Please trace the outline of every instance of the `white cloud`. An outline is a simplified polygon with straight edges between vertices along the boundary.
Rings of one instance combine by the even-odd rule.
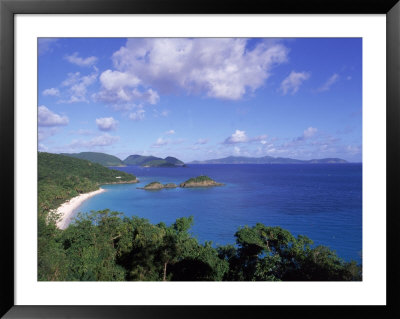
[[[185,139],[165,139],[161,137],[157,139],[156,142],[151,145],[152,148],[158,148],[163,146],[173,144],[171,145],[176,145],[181,144],[185,142]]]
[[[164,139],[160,137],[161,138],[158,138],[156,142],[151,146],[153,147],[159,147],[169,144],[169,141]]]
[[[292,71],[289,75],[289,76],[284,79],[281,84],[280,89],[282,91],[283,95],[285,95],[289,93],[294,94],[298,91],[300,87],[305,80],[309,79],[310,75],[310,73],[306,72],[298,72]]]
[[[241,150],[240,149],[239,147],[235,146],[234,149],[234,153],[237,155],[239,155]]]
[[[167,135],[171,135],[175,134],[175,130],[171,129],[173,130],[170,130],[164,133]]]
[[[158,103],[160,98],[157,92],[151,88],[141,91],[138,88],[141,81],[136,75],[125,72],[106,70],[100,76],[100,82],[102,86],[101,90],[93,95],[94,99],[106,103],[119,103],[136,102],[136,101],[148,103],[153,105]]]
[[[248,138],[245,131],[237,130],[234,133],[224,141],[224,144],[230,144],[247,142],[248,140]]]
[[[361,152],[361,148],[357,146],[349,145],[346,147],[346,151],[351,154],[354,155],[359,154]]]
[[[303,134],[304,138],[309,138],[315,135],[318,130],[317,128],[309,127],[305,130],[304,130]]]
[[[115,143],[119,140],[119,137],[110,135],[107,133],[104,134],[99,136],[97,136],[89,140],[73,140],[69,145],[69,147],[74,149],[79,148],[84,148],[89,149],[95,147],[100,147],[109,146]]]
[[[112,117],[107,117],[105,118],[100,118],[96,119],[96,123],[99,129],[103,131],[109,131],[114,130],[116,129],[118,125],[118,121],[117,121]]]
[[[294,141],[290,143],[285,144],[288,146],[293,146],[293,144],[298,142],[302,142],[312,137],[317,133],[318,129],[313,127],[308,127],[308,128],[304,130],[302,135],[292,140]]]
[[[44,126],[48,127],[55,126],[63,126],[68,124],[69,120],[67,116],[62,116],[55,113],[50,110],[45,106],[39,106],[38,109],[38,125],[44,127]]]
[[[68,87],[68,91],[70,95],[68,100],[61,100],[57,102],[64,103],[89,102],[86,97],[87,93],[87,88],[95,82],[98,75],[98,71],[95,67],[95,71],[89,75],[81,76],[80,72],[73,73],[69,73],[67,79],[62,82],[62,86]]]
[[[40,127],[39,125],[38,130],[38,140],[41,141],[42,141],[54,135],[58,132],[59,128],[60,127]]]
[[[130,113],[129,116],[130,119],[133,120],[137,121],[138,120],[143,120],[145,116],[145,111],[143,109],[139,109],[139,110]]]
[[[271,68],[287,60],[287,48],[280,44],[263,41],[259,43],[252,49],[246,47],[248,39],[218,38],[198,38],[194,39],[174,38],[154,38],[152,39],[128,39],[127,44],[119,49],[113,56],[114,65],[118,71],[130,76],[139,77],[142,83],[164,93],[183,89],[190,94],[204,94],[209,97],[236,100],[241,98],[248,92],[252,92],[264,84],[265,80],[269,77]]]
[[[228,144],[245,143],[250,142],[248,143],[255,142],[259,142],[263,144],[265,144],[266,143],[267,135],[262,135],[254,137],[248,137],[245,131],[237,130],[234,133],[224,141],[223,144]]]
[[[339,75],[335,73],[329,78],[327,80],[317,91],[320,92],[328,91],[332,85],[338,81],[339,77]]]
[[[49,148],[45,145],[41,143],[39,143],[38,146],[38,150],[42,152],[46,152],[48,149]]]
[[[76,52],[71,55],[67,56],[65,56],[65,59],[69,62],[73,64],[75,64],[82,67],[88,67],[94,65],[97,61],[98,60],[97,57],[93,56],[92,56],[85,58],[79,57],[77,52]]]
[[[132,74],[124,73],[118,71],[114,71],[107,69],[109,70],[104,71],[100,76],[100,81],[103,86],[106,90],[112,90],[121,89],[125,87],[136,87],[140,82],[140,81],[136,76]]]
[[[50,89],[46,89],[41,93],[45,96],[59,96],[60,92],[59,91],[57,88],[48,88]]]

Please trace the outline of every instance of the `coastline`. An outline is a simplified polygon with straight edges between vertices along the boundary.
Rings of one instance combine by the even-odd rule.
[[[74,216],[74,212],[83,202],[92,197],[101,193],[105,192],[106,190],[102,188],[99,189],[88,193],[81,194],[77,196],[72,198],[57,208],[56,213],[61,214],[61,216],[59,220],[58,220],[56,224],[59,229],[66,229],[69,224]]]

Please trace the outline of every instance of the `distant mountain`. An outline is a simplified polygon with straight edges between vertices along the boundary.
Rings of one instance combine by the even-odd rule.
[[[181,167],[185,165],[183,162],[178,159],[177,158],[168,156],[165,159],[153,156],[129,155],[123,162],[124,164],[129,165],[135,165],[149,167]]]
[[[86,160],[103,165],[104,166],[124,166],[124,163],[118,158],[112,155],[96,152],[83,152],[79,153],[63,153],[59,154],[62,155]]]
[[[336,158],[312,159],[313,160],[302,160],[287,158],[266,156],[258,158],[251,157],[235,156],[231,156],[219,159],[214,159],[202,161],[194,161],[187,164],[311,164],[344,163],[349,163],[345,160]]]

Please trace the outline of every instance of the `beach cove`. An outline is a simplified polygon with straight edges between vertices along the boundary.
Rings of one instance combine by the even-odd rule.
[[[67,228],[69,224],[75,216],[76,210],[81,206],[83,202],[94,196],[102,193],[106,191],[105,189],[101,188],[97,190],[87,193],[81,194],[77,196],[72,198],[57,208],[56,213],[61,216],[56,225],[59,229],[63,229]]]

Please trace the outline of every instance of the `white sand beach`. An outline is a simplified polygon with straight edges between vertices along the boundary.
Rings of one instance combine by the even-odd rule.
[[[74,213],[77,208],[86,200],[96,195],[106,191],[105,189],[100,188],[100,189],[95,191],[79,195],[62,204],[57,210],[57,214],[61,214],[61,217],[57,223],[57,227],[61,229],[65,229],[69,224],[74,216]]]

